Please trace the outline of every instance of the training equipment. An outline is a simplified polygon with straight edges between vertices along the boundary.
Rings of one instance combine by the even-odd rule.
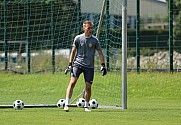
[[[106,6],[107,4],[107,0],[104,0],[103,3],[100,16],[99,22],[96,34],[96,37],[99,38],[100,37],[100,33],[102,25],[104,15]]]
[[[77,107],[81,107],[81,108],[85,106],[85,99],[83,98],[79,98],[76,103]]]
[[[65,99],[60,99],[57,103],[57,107],[59,108],[63,108],[65,105]]]
[[[101,63],[97,52],[95,52],[95,79],[94,79],[92,92],[101,105],[110,106],[121,106],[121,67],[122,58],[121,41],[121,21],[122,17],[121,10],[122,0],[68,0],[60,1],[48,0],[44,1],[26,0],[28,1],[15,0],[7,1],[1,1],[0,8],[1,28],[2,30],[0,42],[1,51],[0,56],[1,65],[0,66],[2,70],[6,69],[11,72],[22,74],[20,78],[15,75],[12,75],[11,79],[4,78],[6,82],[2,82],[3,90],[1,93],[1,105],[11,105],[13,99],[20,98],[26,99],[26,105],[31,105],[35,106],[40,105],[48,106],[53,105],[57,108],[57,96],[61,96],[59,98],[65,98],[65,90],[69,81],[69,75],[56,75],[60,73],[64,74],[64,71],[67,67],[67,63],[70,61],[69,58],[74,37],[82,32],[82,22],[88,20],[93,21],[94,25],[94,30],[93,35],[98,37],[105,57],[106,69],[111,72],[109,74],[102,78],[100,69]],[[71,99],[72,105],[76,103],[77,99],[74,101],[81,92],[85,85],[81,75],[79,80],[80,84],[77,84]],[[12,82],[11,86],[6,86]],[[48,75],[52,73],[53,75]]]
[[[18,110],[22,110],[24,107],[24,102],[21,100],[16,100],[15,102],[14,100],[13,107],[14,109]]]
[[[98,107],[98,103],[96,99],[91,99],[89,102],[89,107],[93,109],[96,109]]]
[[[81,97],[84,98],[86,97],[84,97],[85,93],[85,89],[83,89],[83,91],[71,101],[71,104],[75,102],[74,101]]]

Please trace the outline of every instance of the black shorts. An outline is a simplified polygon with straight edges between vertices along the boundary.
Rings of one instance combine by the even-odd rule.
[[[88,68],[81,66],[75,66],[77,67],[73,66],[73,69],[71,73],[71,77],[79,77],[81,73],[83,73],[85,82],[91,83],[92,84],[93,83],[94,73],[94,68]]]

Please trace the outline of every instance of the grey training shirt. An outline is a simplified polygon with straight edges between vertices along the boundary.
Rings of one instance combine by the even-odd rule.
[[[93,35],[92,35],[89,37],[85,37],[85,36],[84,32],[83,34],[77,35],[74,39],[73,45],[72,46],[76,47],[77,51],[75,56],[74,65],[78,64],[79,65],[89,68],[94,68],[94,60],[95,50],[99,50],[101,49],[98,38]]]

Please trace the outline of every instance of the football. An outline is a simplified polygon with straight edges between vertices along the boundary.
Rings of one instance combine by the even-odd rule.
[[[57,103],[57,107],[59,108],[63,108],[65,105],[65,99],[60,99]]]
[[[24,102],[21,100],[16,100],[15,102],[14,100],[13,107],[14,109],[18,110],[22,110],[24,107]]]
[[[89,102],[89,107],[93,109],[96,109],[98,106],[98,101],[95,99],[91,99]]]
[[[85,106],[85,99],[83,98],[79,98],[81,99],[78,99],[76,103],[77,107],[81,107],[81,108]]]

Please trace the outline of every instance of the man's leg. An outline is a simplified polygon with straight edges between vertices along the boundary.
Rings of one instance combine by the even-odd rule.
[[[71,77],[70,82],[67,88],[66,95],[65,105],[64,109],[65,111],[69,111],[69,108],[68,107],[70,103],[70,100],[72,96],[74,87],[75,87],[76,83],[78,78],[76,77]]]
[[[89,111],[92,111],[88,109],[90,97],[91,97],[91,83],[86,82],[85,93],[84,97],[85,95],[85,104],[84,108],[85,106],[85,111],[91,112]]]
[[[89,68],[84,68],[84,77],[86,85],[85,88],[85,111],[92,111],[88,109],[89,105],[89,101],[91,97],[91,87],[93,82],[94,74],[94,69],[92,68],[93,69]]]

